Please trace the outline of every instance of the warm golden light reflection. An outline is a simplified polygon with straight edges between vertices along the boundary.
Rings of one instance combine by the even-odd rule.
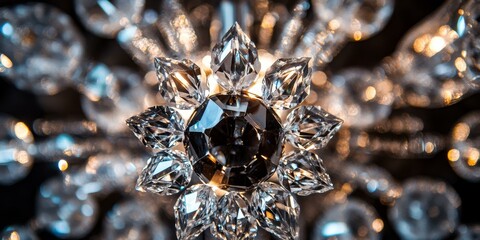
[[[0,63],[4,66],[2,67],[9,68],[13,67],[13,63],[9,57],[4,54],[0,54]]]
[[[447,44],[443,38],[439,36],[436,36],[432,38],[428,45],[428,49],[427,52],[432,52],[428,54],[428,56],[432,56],[441,51],[446,45]]]
[[[68,169],[69,165],[67,161],[63,159],[62,159],[58,161],[58,167],[60,171],[64,171]]]
[[[16,161],[23,165],[29,165],[31,163],[31,159],[29,154],[25,151],[19,151],[15,152],[15,157]]]
[[[328,23],[328,25],[329,29],[333,30],[337,30],[340,26],[340,22],[338,20],[334,19],[332,20]]]
[[[21,122],[17,122],[14,127],[14,131],[17,138],[22,140],[26,142],[30,142],[32,140],[32,136],[30,131],[28,127],[25,123]]]
[[[460,152],[456,149],[450,149],[447,154],[448,160],[454,162],[458,160],[460,156]]]
[[[7,239],[8,240],[20,240],[20,236],[16,231],[12,231],[14,232],[11,232]]]
[[[454,141],[465,141],[468,137],[470,133],[470,127],[465,123],[460,123],[456,124],[453,130],[452,136]]]
[[[435,144],[431,142],[426,142],[425,147],[425,152],[429,154],[433,152],[434,152],[435,148]]]
[[[479,150],[476,148],[469,147],[466,153],[467,164],[470,166],[475,166],[479,160],[480,154]]]
[[[362,32],[359,31],[355,31],[353,35],[353,39],[356,41],[358,41],[362,40]]]
[[[327,75],[322,71],[316,71],[312,73],[312,83],[317,86],[321,86],[325,84],[327,81]]]
[[[364,92],[364,94],[363,98],[365,101],[369,101],[375,98],[377,93],[376,89],[372,86],[368,86]]]
[[[348,183],[344,183],[341,188],[342,191],[348,194],[352,192],[353,190],[352,186],[350,186],[352,185]]]
[[[384,221],[383,223],[382,219],[379,218],[375,219],[372,223],[372,228],[377,232],[381,232],[383,230],[384,226]]]
[[[464,59],[460,57],[457,57],[454,62],[455,66],[459,72],[463,72],[466,71],[467,67],[466,63]]]

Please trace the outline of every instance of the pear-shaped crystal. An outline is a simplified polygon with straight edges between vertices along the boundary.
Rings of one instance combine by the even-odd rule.
[[[258,188],[253,193],[250,201],[253,216],[256,218],[261,227],[270,232],[280,239],[288,239],[290,240],[297,239],[299,235],[299,220],[300,208],[294,197],[285,189],[279,185],[269,182],[265,182],[260,184]]]
[[[190,187],[182,193],[182,195],[178,198],[174,207],[174,211],[176,220],[175,224],[177,239],[186,240],[194,239],[206,229],[211,226],[213,213],[214,215],[217,210],[216,196],[212,188],[208,185],[198,184]]]
[[[146,146],[157,149],[162,149],[171,147],[177,144],[181,140],[183,139],[184,121],[178,112],[167,106],[156,106],[148,109],[144,112],[138,115],[132,117],[127,120],[127,124],[134,133],[142,142]]]
[[[262,88],[263,99],[272,107],[278,109],[289,109],[295,107],[304,101],[310,92],[311,76],[311,68],[309,65],[310,58],[289,58],[287,59],[278,59],[266,72]]]
[[[237,192],[229,192],[220,199],[218,203],[218,210],[213,220],[214,224],[211,229],[213,234],[217,239],[232,240],[239,240],[254,239],[257,232],[257,226],[255,220],[249,211],[247,199]]]
[[[218,82],[221,86],[229,91],[239,92],[241,90],[249,87],[255,79],[260,69],[260,62],[258,58],[257,50],[255,45],[242,30],[238,24],[235,24],[223,37],[221,41],[212,48],[212,57],[211,68],[218,78]]]
[[[149,159],[138,180],[137,185],[137,190],[153,192],[164,195],[170,195],[175,194],[184,189],[190,182],[193,169],[191,164],[186,156],[182,152],[170,150],[164,150],[157,153]]]
[[[343,122],[342,120],[332,115],[316,106],[302,106],[295,109],[287,116],[286,131],[286,137],[289,142],[296,147],[309,150],[321,148],[325,146],[333,136],[340,128]]]
[[[278,169],[277,170],[279,178],[281,184],[291,192],[301,196],[305,196],[314,193],[322,193],[333,189],[333,185],[328,174],[327,174],[323,165],[323,161],[315,153],[302,150],[296,150],[291,152],[282,158]]]
[[[191,61],[186,59],[181,60],[177,60],[161,57],[163,58],[155,58],[155,65],[159,82],[159,90],[161,95],[167,102],[180,109],[191,109],[200,105],[204,101],[207,94],[207,86],[203,83],[205,78],[200,68],[196,64]]]

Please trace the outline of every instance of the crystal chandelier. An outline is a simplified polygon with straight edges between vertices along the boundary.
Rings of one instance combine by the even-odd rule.
[[[376,0],[222,1],[77,0],[72,2],[28,3],[0,3],[0,227],[2,239],[356,239],[477,239],[480,232],[476,216],[478,198],[474,193],[480,179],[478,135],[478,0],[449,0],[444,2]],[[388,50],[409,24],[419,20],[417,9],[433,9],[437,10],[404,35],[395,50]]]

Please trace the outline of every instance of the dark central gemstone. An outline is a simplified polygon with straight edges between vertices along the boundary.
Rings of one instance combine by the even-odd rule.
[[[203,182],[212,184],[224,189],[235,190],[246,190],[255,184],[268,179],[275,171],[281,154],[283,133],[281,124],[277,115],[259,99],[245,95],[234,96],[230,95],[215,95],[210,97],[195,111],[190,120],[185,135],[185,141],[188,152],[193,161],[194,170]]]

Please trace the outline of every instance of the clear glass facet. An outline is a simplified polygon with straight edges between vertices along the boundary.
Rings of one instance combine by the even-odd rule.
[[[322,193],[333,189],[333,185],[328,174],[327,174],[323,165],[323,161],[315,153],[301,150],[295,150],[284,156],[281,160],[277,170],[280,183],[291,192],[301,196],[305,196],[314,193]]]
[[[146,191],[156,193],[163,195],[170,195],[175,194],[185,189],[190,182],[193,170],[190,162],[187,157],[182,152],[171,150],[164,150],[157,153],[149,159],[147,164],[143,170],[137,182],[137,190],[142,191]]]
[[[127,119],[127,124],[134,133],[142,142],[146,146],[157,149],[165,149],[173,146],[183,139],[184,121],[183,119],[177,111],[167,106],[156,106],[148,109],[144,112],[140,114]]]

